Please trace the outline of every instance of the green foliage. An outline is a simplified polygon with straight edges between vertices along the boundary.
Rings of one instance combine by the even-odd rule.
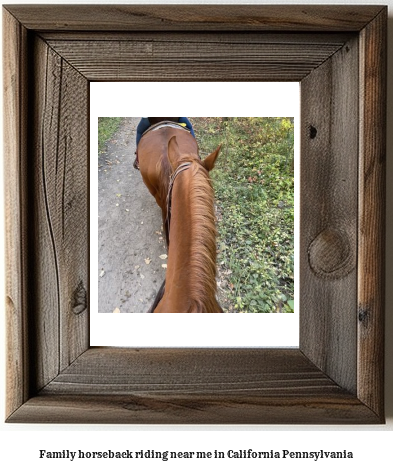
[[[292,118],[220,118],[191,118],[197,137],[202,158],[222,142],[221,154],[211,175],[215,191],[218,217],[218,257],[219,273],[225,281],[221,282],[227,302],[226,312],[293,312],[294,302],[294,175],[293,171],[294,149],[294,128]]]
[[[98,117],[98,152],[102,154],[105,150],[106,142],[111,139],[114,134],[119,128],[121,122],[121,118],[117,117]]]

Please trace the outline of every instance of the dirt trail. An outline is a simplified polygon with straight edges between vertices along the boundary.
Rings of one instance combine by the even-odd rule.
[[[100,313],[111,313],[118,309],[122,313],[144,313],[148,311],[165,276],[165,269],[161,266],[168,261],[159,257],[167,254],[162,227],[161,211],[143,183],[140,172],[133,168],[136,128],[140,118],[124,118],[118,131],[108,143],[106,152],[99,155],[99,191],[98,204],[99,208],[98,239],[99,246],[98,305]]]

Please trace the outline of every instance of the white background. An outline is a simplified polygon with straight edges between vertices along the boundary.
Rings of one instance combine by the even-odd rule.
[[[299,83],[145,83],[109,83],[95,82],[90,84],[91,189],[91,219],[90,224],[91,236],[98,236],[98,184],[97,161],[98,146],[97,125],[98,117],[153,116],[181,116],[185,106],[189,117],[207,116],[264,117],[295,117],[295,131],[299,131],[299,108],[300,104]],[[298,253],[295,254],[295,314],[228,314],[212,316],[208,314],[189,315],[186,320],[182,314],[153,315],[98,313],[98,238],[91,238],[91,295],[90,342],[92,346],[176,347],[298,347],[299,327],[297,288],[298,284]],[[297,250],[298,230],[298,194],[296,185],[295,222],[295,247]],[[299,173],[299,139],[296,132],[295,140],[295,175]],[[186,107],[183,101],[182,97],[187,97]],[[300,183],[296,175],[294,183]],[[123,97],[133,97],[132,101]]]
[[[392,319],[393,297],[393,268],[392,264],[393,224],[392,216],[393,204],[393,187],[388,185],[387,206],[388,219],[387,227],[386,358],[386,402],[387,424],[383,426],[200,426],[132,426],[80,425],[76,426],[52,425],[24,425],[2,424],[0,434],[0,468],[4,471],[52,473],[56,470],[59,474],[71,470],[77,473],[84,473],[91,468],[96,474],[115,469],[117,473],[146,472],[152,471],[177,473],[206,471],[215,472],[220,469],[260,473],[284,468],[303,473],[325,473],[350,471],[359,473],[382,472],[392,473],[393,419],[393,323]],[[236,460],[198,461],[148,461],[133,463],[126,461],[80,461],[42,460],[38,459],[38,449],[58,451],[65,449],[100,450],[148,449],[163,450],[214,450],[245,449],[250,448],[257,450],[345,450],[353,450],[354,460],[287,460],[259,461]],[[340,2],[347,4],[379,4],[384,3],[389,5],[389,28],[388,131],[393,129],[392,103],[393,25],[392,14],[393,0],[382,1],[354,1]],[[388,166],[387,175],[388,183],[393,182],[393,142],[392,133],[388,133]],[[315,3],[311,1],[293,2],[284,2],[269,0],[269,4],[298,3]],[[84,0],[80,2],[56,2],[61,3],[112,3]],[[4,390],[1,386],[0,406],[4,406]],[[339,2],[325,0],[317,3],[334,4]],[[188,4],[210,2],[187,0]],[[4,369],[4,349],[0,367]],[[113,3],[133,3],[117,0]],[[211,3],[241,3],[216,1]],[[257,0],[246,3],[261,4]],[[11,0],[7,3],[21,3]],[[0,301],[5,301],[2,293]],[[168,0],[164,3],[176,3]]]

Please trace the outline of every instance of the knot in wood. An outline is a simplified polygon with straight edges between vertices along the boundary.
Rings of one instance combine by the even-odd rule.
[[[359,307],[358,313],[358,317],[359,323],[361,323],[363,327],[367,328],[370,317],[371,316],[370,313],[369,309],[363,307]]]
[[[87,305],[87,293],[82,282],[80,282],[73,295],[73,313],[77,315],[81,313],[86,309]]]
[[[355,254],[351,240],[344,231],[328,228],[319,233],[309,246],[308,250],[309,264],[314,273],[321,277],[332,279],[339,279],[349,274],[355,268]]]
[[[317,130],[314,126],[310,125],[309,129],[310,135],[310,139],[312,139],[316,138],[317,134]]]

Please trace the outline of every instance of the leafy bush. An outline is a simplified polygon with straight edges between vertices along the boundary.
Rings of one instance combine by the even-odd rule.
[[[196,134],[202,158],[222,142],[221,154],[211,175],[215,191],[218,221],[218,256],[219,284],[226,312],[293,312],[294,286],[294,137],[294,127],[292,118],[227,118],[191,118]]]

